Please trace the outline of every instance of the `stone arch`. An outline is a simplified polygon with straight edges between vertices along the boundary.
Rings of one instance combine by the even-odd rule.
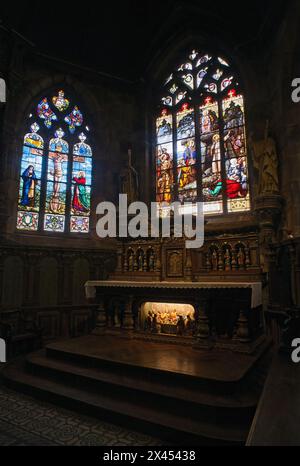
[[[5,115],[4,127],[9,128],[9,136],[6,140],[4,147],[4,165],[5,179],[9,181],[10,185],[8,189],[10,199],[10,217],[6,227],[7,231],[12,234],[15,230],[15,215],[11,215],[11,212],[16,212],[17,208],[17,197],[19,182],[19,173],[23,142],[24,135],[29,131],[29,122],[26,118],[32,111],[34,107],[44,95],[63,88],[66,93],[70,95],[73,101],[77,101],[82,109],[89,125],[98,130],[89,133],[89,142],[93,150],[93,180],[92,185],[96,184],[96,172],[94,164],[95,160],[103,158],[100,149],[103,146],[99,143],[103,138],[103,124],[101,116],[101,107],[95,96],[85,85],[75,78],[64,74],[55,74],[39,80],[32,80],[27,83],[27,87],[23,91],[22,95],[17,94],[10,101],[8,105],[8,110]],[[94,196],[92,196],[92,200],[90,220],[90,231],[94,230],[95,218],[93,204]]]
[[[248,95],[252,95],[252,85],[257,79],[255,71],[246,60],[244,55],[235,44],[228,41],[226,43],[221,39],[212,38],[211,35],[203,31],[199,32],[196,28],[192,29],[178,16],[178,28],[172,28],[172,32],[164,43],[163,47],[160,47],[150,63],[147,70],[147,75],[151,77],[152,83],[156,87],[161,85],[171,71],[181,55],[185,55],[187,51],[196,48],[208,52],[221,54],[230,61],[231,66],[235,69],[241,80],[244,88],[244,94],[247,108]]]
[[[232,86],[243,99],[244,113],[245,118],[243,124],[245,132],[242,137],[245,143],[243,155],[245,171],[242,175],[247,175],[247,198],[246,207],[237,208],[235,198],[232,209],[245,212],[251,210],[253,195],[253,185],[254,179],[251,152],[246,135],[247,130],[252,132],[252,119],[248,117],[255,108],[257,96],[257,88],[264,78],[246,61],[239,49],[229,42],[225,45],[219,40],[212,39],[210,35],[204,32],[199,33],[196,28],[185,28],[184,21],[170,37],[156,55],[149,66],[148,70],[149,80],[149,90],[147,94],[149,113],[148,117],[149,128],[153,127],[153,121],[155,117],[160,115],[152,102],[156,102],[157,108],[170,114],[174,115],[177,110],[172,104],[162,103],[162,91],[167,93],[167,82],[176,83],[176,89],[182,90],[181,85],[174,74],[178,68],[187,58],[190,52],[194,49],[199,52],[207,53],[213,57],[223,57],[229,64],[233,79]],[[147,188],[152,199],[157,187],[157,172],[155,168],[157,153],[156,146],[154,142],[147,151],[145,161],[149,175]],[[230,201],[223,204],[224,212],[231,212]],[[191,103],[197,100],[193,93],[188,97]],[[222,98],[220,91],[213,96],[218,100]],[[226,150],[221,147],[222,159]],[[174,143],[175,134],[173,127],[172,131]],[[186,88],[188,95],[191,90]],[[170,80],[165,81],[170,75]],[[192,31],[187,34],[186,30]],[[156,195],[156,199],[160,197]]]
[[[93,125],[96,125],[99,120],[100,106],[96,98],[87,86],[85,86],[82,82],[71,76],[62,73],[45,77],[39,80],[32,80],[27,83],[27,88],[24,93],[23,98],[20,100],[17,112],[15,114],[15,129],[16,133],[27,130],[24,127],[24,116],[30,111],[33,102],[46,93],[56,90],[61,86],[71,92],[71,94],[77,96],[84,105],[86,111],[89,119]],[[93,109],[93,111],[88,111],[89,107]]]

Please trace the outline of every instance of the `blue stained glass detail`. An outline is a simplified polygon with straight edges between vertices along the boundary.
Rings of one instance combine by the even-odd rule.
[[[87,144],[85,143],[86,137],[84,133],[79,134],[79,138],[80,142],[75,144],[74,146],[73,153],[75,155],[80,155],[92,157],[92,152],[91,147]]]
[[[83,122],[83,118],[82,114],[79,109],[78,106],[74,106],[73,110],[72,111],[69,115],[64,118],[64,120],[69,126],[69,131],[73,134],[75,131],[76,127],[80,127],[81,126]]]
[[[31,147],[42,149],[44,146],[44,142],[42,137],[38,134],[36,133],[38,132],[40,128],[38,124],[37,123],[33,123],[30,128],[31,128],[32,133],[27,133],[24,138],[24,144]]]
[[[57,117],[55,113],[52,110],[49,105],[47,98],[45,98],[38,104],[37,109],[37,111],[39,118],[43,119],[45,125],[48,129],[51,128],[52,124],[53,121],[57,121]]]
[[[29,132],[25,134],[23,141],[23,148],[19,176],[17,226],[18,230],[36,231],[40,229],[49,232],[64,232],[67,222],[69,231],[80,233],[88,233],[91,197],[92,171],[92,147],[86,143],[86,135],[82,132],[71,150],[69,144],[70,133],[73,134],[83,123],[83,115],[76,104],[70,114],[65,114],[71,103],[65,96],[64,90],[59,90],[56,94],[44,97],[36,106],[37,114],[49,131],[43,131],[43,138],[39,133],[40,128],[37,122],[32,122]],[[60,127],[53,133],[53,123],[58,121]],[[41,192],[46,192],[44,204],[41,203]],[[66,122],[69,127],[66,136],[63,129]],[[68,173],[70,163],[73,167],[71,177]],[[30,112],[29,119],[33,118],[33,112]],[[86,131],[89,131],[89,126],[85,125]],[[39,213],[44,214],[41,219]]]
[[[68,142],[61,138],[65,135],[63,131],[60,127],[55,133],[56,137],[51,139],[49,144],[49,148],[51,151],[65,153],[66,155],[69,151],[69,146]]]

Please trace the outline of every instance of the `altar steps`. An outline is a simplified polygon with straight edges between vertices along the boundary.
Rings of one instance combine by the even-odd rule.
[[[126,424],[137,430],[142,429],[162,436],[170,442],[180,442],[194,444],[243,444],[246,440],[250,424],[254,414],[259,394],[257,388],[261,383],[263,363],[251,370],[244,380],[226,382],[222,380],[210,380],[203,377],[141,366],[97,356],[70,351],[66,351],[66,345],[52,344],[43,351],[29,355],[25,362],[19,361],[9,365],[4,372],[6,383],[36,396],[104,418],[110,421]]]
[[[160,396],[193,403],[200,405],[231,410],[236,409],[251,413],[257,402],[257,397],[255,393],[244,393],[234,394],[234,386],[230,384],[231,389],[227,386],[215,384],[210,387],[209,381],[202,380],[197,378],[190,378],[173,373],[163,374],[149,370],[126,367],[105,361],[95,367],[85,367],[83,362],[72,362],[46,356],[45,350],[29,355],[26,360],[26,370],[33,375],[42,375],[58,381],[64,381],[72,383],[79,383],[83,386],[96,390],[101,389],[106,385],[137,392]]]
[[[249,428],[248,423],[222,423],[213,416],[198,416],[195,420],[195,412],[182,412],[182,407],[177,406],[172,411],[166,406],[154,406],[152,400],[137,399],[135,393],[130,396],[119,389],[119,393],[114,388],[113,393],[106,389],[98,393],[85,387],[66,385],[65,379],[62,383],[52,379],[34,375],[24,372],[24,367],[19,362],[7,368],[4,374],[5,381],[10,388],[16,389],[44,400],[58,403],[64,407],[78,410],[83,413],[92,415],[111,422],[116,422],[136,430],[140,430],[164,437],[169,443],[174,441],[185,444],[188,440],[192,445],[209,443],[242,445],[245,441]]]

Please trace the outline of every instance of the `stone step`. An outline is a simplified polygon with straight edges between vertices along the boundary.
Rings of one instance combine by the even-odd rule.
[[[96,337],[91,336],[76,339],[52,343],[46,346],[46,356],[51,359],[66,362],[78,366],[98,369],[116,374],[125,374],[129,377],[141,380],[162,382],[167,385],[183,386],[200,390],[206,390],[208,393],[226,395],[240,399],[241,395],[245,396],[249,390],[246,377],[251,373],[257,362],[269,346],[269,341],[262,345],[256,355],[231,354],[224,351],[195,350],[184,347],[179,348],[174,345],[151,343],[142,343],[134,340],[126,341],[117,338],[113,340],[106,337]],[[116,347],[111,349],[109,347],[114,340]]]
[[[26,358],[26,366],[32,375],[39,375],[60,381],[64,380],[70,384],[81,384],[87,386],[96,390],[104,386],[115,387],[119,389],[129,389],[146,397],[152,395],[162,398],[171,398],[180,402],[205,406],[207,408],[211,407],[223,410],[230,410],[231,414],[233,410],[238,410],[246,416],[252,417],[253,413],[258,401],[258,395],[249,390],[245,393],[223,395],[219,393],[214,393],[209,388],[201,387],[197,380],[188,381],[181,378],[175,386],[171,377],[154,377],[151,373],[141,378],[139,374],[128,372],[123,366],[117,372],[114,367],[107,366],[95,368],[77,363],[46,357],[45,351],[42,350],[36,353],[33,353]]]
[[[139,421],[147,426],[151,425],[158,429],[167,429],[170,436],[173,431],[178,444],[178,438],[184,438],[197,439],[198,444],[210,442],[214,444],[244,444],[249,428],[249,422],[242,416],[241,420],[233,422],[231,416],[218,416],[216,411],[214,417],[199,406],[198,413],[186,411],[186,405],[181,406],[179,399],[174,405],[174,401],[169,399],[165,404],[158,403],[151,396],[146,403],[144,397],[137,397],[135,391],[129,392],[123,388],[117,387],[113,390],[104,388],[100,391],[89,390],[89,387],[78,385],[74,386],[61,382],[26,372],[24,362],[16,361],[7,366],[3,372],[4,381],[12,388],[21,390],[49,401],[59,402],[66,407],[71,407],[103,417],[104,413],[117,419],[124,419],[137,429]],[[177,433],[185,434],[180,437]]]

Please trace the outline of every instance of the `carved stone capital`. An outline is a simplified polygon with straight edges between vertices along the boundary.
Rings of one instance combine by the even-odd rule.
[[[254,210],[256,214],[261,225],[271,225],[275,227],[278,221],[282,211],[283,205],[284,200],[282,196],[278,194],[264,194],[256,197],[254,201]]]

